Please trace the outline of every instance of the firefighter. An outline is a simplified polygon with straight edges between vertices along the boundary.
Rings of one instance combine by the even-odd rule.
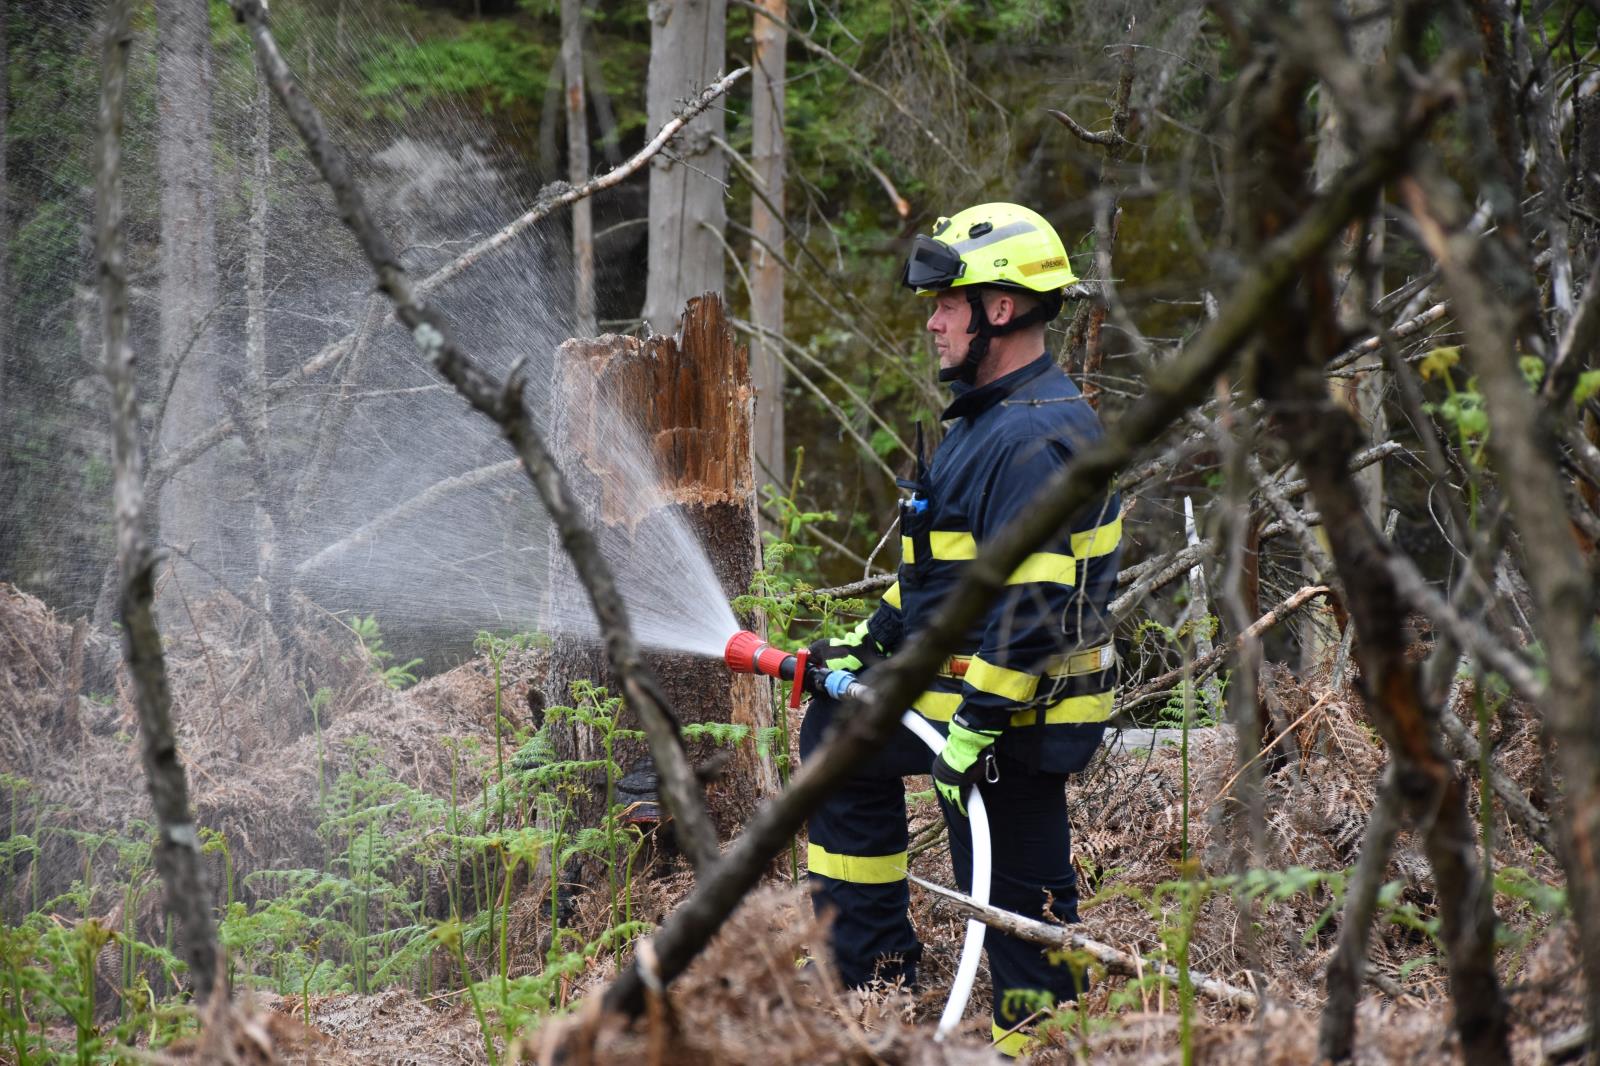
[[[1068,531],[1021,563],[986,616],[976,625],[914,707],[948,738],[930,771],[928,749],[902,726],[891,742],[830,796],[809,823],[809,873],[817,909],[832,916],[831,949],[844,978],[855,986],[881,978],[914,984],[922,948],[908,918],[906,775],[931,773],[945,819],[956,877],[970,891],[971,837],[964,797],[975,784],[985,799],[993,835],[992,903],[1035,919],[1047,908],[1065,923],[1078,920],[1065,787],[1067,776],[1083,769],[1100,744],[1112,708],[1116,663],[1108,612],[1120,551],[1120,500],[1114,492],[1075,516]],[[942,414],[946,435],[927,462],[918,426],[915,470],[900,512],[902,558],[897,577],[872,616],[846,637],[813,644],[812,661],[864,673],[926,625],[976,553],[1029,504],[1051,477],[1103,434],[1096,414],[1046,349],[1046,324],[1062,310],[1063,288],[1074,280],[1061,240],[1043,216],[1018,205],[990,202],[938,220],[931,235],[917,235],[902,274],[903,284],[932,301],[927,325],[953,398]],[[1029,1046],[1028,1022],[1079,993],[1083,975],[1061,958],[991,929],[985,943],[994,990],[992,1028],[998,1049],[1014,1057]],[[840,704],[814,699],[801,729],[801,758],[816,749]]]

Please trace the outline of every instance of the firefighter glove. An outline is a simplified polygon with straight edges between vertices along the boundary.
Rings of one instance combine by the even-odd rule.
[[[856,672],[882,661],[887,657],[886,652],[868,631],[866,622],[862,622],[850,633],[841,637],[821,639],[809,645],[809,663],[829,669]]]
[[[952,720],[945,746],[933,761],[931,772],[937,792],[963,816],[967,815],[965,799],[968,788],[986,779],[995,780],[992,745],[999,735],[999,731],[970,729]]]

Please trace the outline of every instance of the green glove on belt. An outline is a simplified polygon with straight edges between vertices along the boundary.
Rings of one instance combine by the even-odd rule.
[[[948,728],[947,743],[933,761],[931,772],[937,792],[964,816],[968,814],[965,803],[967,789],[985,779],[994,780],[992,746],[999,735],[999,731],[970,729],[953,720]]]

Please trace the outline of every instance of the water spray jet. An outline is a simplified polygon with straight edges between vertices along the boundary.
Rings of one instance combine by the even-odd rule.
[[[790,682],[789,707],[798,709],[802,694],[823,695],[842,701],[866,697],[871,690],[849,671],[833,670],[810,663],[807,649],[791,654],[778,649],[751,631],[738,631],[725,643],[723,663],[734,673],[759,674]],[[960,1023],[974,983],[986,928],[982,922],[969,918],[961,955],[951,992],[937,1028],[936,1039],[942,1041]],[[992,867],[991,834],[985,806],[980,791],[974,785],[967,796],[973,843],[972,899],[984,905],[989,901]],[[936,756],[942,750],[946,740],[922,716],[909,709],[901,715],[901,724],[925,743]]]

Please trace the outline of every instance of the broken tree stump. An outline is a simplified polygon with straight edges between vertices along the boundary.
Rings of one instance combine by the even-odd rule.
[[[753,403],[747,350],[736,344],[720,297],[709,294],[690,300],[675,336],[634,337],[613,335],[567,341],[557,350],[552,440],[567,477],[614,566],[626,598],[630,579],[682,581],[685,613],[704,608],[692,598],[708,594],[686,575],[642,572],[649,566],[675,567],[683,554],[659,550],[677,541],[677,519],[689,528],[707,555],[721,594],[729,600],[747,592],[759,560],[751,431]],[[647,651],[646,659],[682,724],[731,723],[748,727],[750,735],[707,789],[708,806],[724,834],[778,785],[773,765],[758,756],[754,736],[773,721],[767,680],[729,673],[718,658]],[[558,635],[553,646],[546,698],[552,704],[570,704],[570,682],[587,678],[612,689],[601,652],[593,644]],[[589,760],[603,756],[590,732],[565,726],[553,730],[557,758]],[[550,596],[582,596],[559,545],[552,542]],[[591,825],[602,813],[603,793],[578,798],[580,821]],[[641,744],[619,747],[617,761],[625,772],[648,758]],[[691,759],[699,766],[718,758],[716,744],[699,740],[690,744]],[[635,635],[648,646],[651,627],[674,624],[672,619],[633,617]]]

